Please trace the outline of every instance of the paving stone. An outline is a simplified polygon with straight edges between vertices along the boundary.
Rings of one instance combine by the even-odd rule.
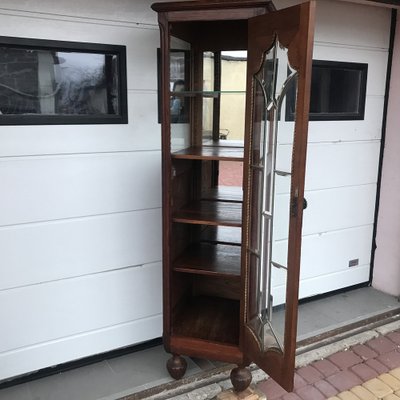
[[[297,394],[293,393],[288,393],[282,397],[282,400],[302,400]]]
[[[379,336],[379,337],[373,339],[365,343],[365,344],[379,354],[383,354],[388,353],[396,349],[397,345],[390,340],[383,336]]]
[[[338,397],[334,396],[332,397],[331,397],[328,399],[326,400],[340,400]]]
[[[360,344],[352,347],[352,351],[364,360],[366,360],[377,357],[378,355],[378,353],[377,353],[369,347],[365,345]]]
[[[259,392],[256,388],[249,387],[251,388],[248,388],[244,391],[240,393],[235,393],[232,389],[219,393],[216,398],[218,400],[266,400],[266,398],[264,394]],[[196,396],[195,398],[200,398]],[[203,398],[205,397],[200,397]]]
[[[297,370],[297,372],[304,380],[310,384],[312,384],[324,378],[324,376],[315,368],[310,365],[301,368]]]
[[[303,400],[325,400],[326,398],[322,393],[318,391],[315,387],[311,385],[307,385],[297,391],[297,395]]]
[[[400,380],[400,368],[396,368],[390,371],[388,372],[395,377]]]
[[[381,398],[393,393],[393,390],[387,385],[383,382],[376,378],[373,379],[368,381],[362,384],[363,388],[364,387],[376,396],[376,397]]]
[[[361,386],[357,386],[351,389],[352,394],[353,393],[357,396],[362,400],[378,400],[378,398],[369,391],[363,387]]]
[[[378,376],[378,374],[374,369],[363,363],[351,367],[351,371],[355,373],[358,376],[364,381],[366,381],[374,378]]]
[[[307,385],[307,383],[296,371],[294,378],[294,391],[296,391],[298,389]]]
[[[394,392],[400,390],[400,380],[395,377],[389,373],[386,373],[381,375],[377,378],[379,379],[388,385]]]
[[[320,360],[310,364],[326,377],[330,376],[339,371],[339,368],[334,364],[330,361],[326,359],[322,360]]]
[[[383,354],[377,358],[378,361],[385,365],[390,369],[392,369],[397,368],[400,364],[400,352],[395,351],[391,351],[393,352]]]
[[[394,331],[396,332],[392,332],[386,335],[386,337],[395,343],[395,344],[400,345],[400,332],[398,331]]]
[[[394,394],[390,394],[390,395],[384,397],[383,400],[400,400],[400,396],[399,398],[398,396]]]
[[[314,384],[314,385],[321,393],[327,397],[331,396],[335,396],[338,392],[338,390],[325,380],[322,380],[315,383]]]
[[[348,390],[355,386],[360,385],[362,382],[360,378],[352,372],[349,370],[344,370],[346,371],[341,371],[327,378],[327,381],[332,385],[340,392]]]
[[[349,368],[354,365],[361,363],[363,360],[352,351],[348,350],[349,351],[344,351],[336,353],[330,356],[328,359],[337,366],[341,369],[344,369]]]
[[[385,365],[375,359],[369,359],[364,363],[372,368],[380,374],[384,373],[389,371],[389,368]]]
[[[342,400],[360,400],[360,398],[350,391],[345,391],[339,394],[338,393],[338,397]]]
[[[272,379],[267,379],[266,381],[262,382],[261,382],[257,385],[260,390],[264,393],[265,393],[268,399],[269,400],[274,400],[287,394],[287,391],[286,391]]]

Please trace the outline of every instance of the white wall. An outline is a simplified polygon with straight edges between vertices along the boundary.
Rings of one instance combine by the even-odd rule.
[[[161,222],[160,127],[157,121],[156,49],[159,45],[159,34],[155,14],[150,8],[151,1],[106,0],[20,1],[3,0],[0,5],[0,35],[60,40],[127,45],[129,125],[3,126],[0,131],[0,180],[2,184],[0,200],[0,318],[2,325],[0,332],[0,380],[71,360],[144,341],[161,335]]]
[[[400,230],[400,156],[400,138],[399,134],[400,118],[400,32],[399,25],[397,25],[394,47],[391,80],[390,85],[385,146],[384,152],[380,201],[378,217],[377,234],[376,241],[377,247],[375,257],[375,261],[373,279],[373,286],[378,289],[396,296],[400,296],[400,248],[399,244]]]

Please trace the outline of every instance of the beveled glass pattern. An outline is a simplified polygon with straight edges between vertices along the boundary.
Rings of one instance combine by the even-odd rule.
[[[251,155],[251,186],[252,208],[250,240],[250,279],[255,285],[249,306],[249,322],[261,345],[262,349],[275,348],[283,350],[284,320],[286,295],[290,199],[293,141],[294,135],[293,124],[283,120],[285,103],[284,99],[290,87],[297,86],[297,73],[290,65],[286,48],[281,47],[277,37],[272,47],[265,53],[261,67],[254,77],[254,92]]]

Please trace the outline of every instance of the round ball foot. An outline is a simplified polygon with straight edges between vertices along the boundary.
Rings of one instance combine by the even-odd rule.
[[[247,389],[250,384],[252,380],[252,376],[250,371],[247,368],[243,367],[237,367],[232,370],[230,376],[231,382],[235,391],[237,392],[241,392]]]
[[[182,378],[183,377],[185,373],[187,368],[187,364],[186,360],[182,357],[177,355],[173,355],[167,362],[167,369],[171,377],[177,380]]]

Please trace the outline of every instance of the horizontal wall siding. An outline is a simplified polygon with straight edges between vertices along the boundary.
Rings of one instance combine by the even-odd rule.
[[[147,210],[55,221],[50,223],[46,222],[11,226],[0,228],[0,290],[35,284],[98,273],[161,261],[161,209],[156,209]]]
[[[133,153],[87,154],[83,155],[53,156],[47,156],[24,158],[0,158],[0,180],[7,189],[0,198],[0,207],[3,211],[0,216],[0,226],[15,224],[59,219],[154,208],[161,207],[160,152],[137,152]]]
[[[150,265],[129,268],[98,274],[43,283],[0,292],[0,315],[2,320],[8,323],[2,327],[2,340],[0,344],[0,351],[4,352],[23,347],[28,343],[32,345],[115,325],[160,314],[162,292],[149,290],[155,283],[158,287],[161,283],[161,263],[148,264]]]
[[[161,234],[161,143],[160,126],[157,122],[157,48],[159,44],[159,33],[155,14],[150,8],[151,2],[117,0],[113,3],[102,1],[25,1],[19,4],[6,0],[0,4],[0,35],[33,38],[125,45],[127,50],[128,124],[110,125],[7,126],[0,129],[0,180],[2,184],[0,203],[0,316],[3,322],[0,334],[0,380],[50,366],[160,337],[162,332]]]
[[[25,359],[22,365],[39,368],[49,364],[47,356],[55,348],[57,353],[50,356],[50,360],[58,359],[57,363],[63,362],[76,358],[78,353],[80,357],[93,353],[93,348],[98,352],[105,351],[132,343],[132,338],[138,338],[142,341],[148,339],[148,335],[159,336],[161,325],[161,290],[149,290],[149,288],[158,289],[161,285],[161,262],[144,266],[33,285],[0,292],[0,317],[8,323],[2,325],[0,352],[0,372],[1,376],[27,372],[16,362]],[[122,337],[112,334],[108,339],[105,331],[126,331]],[[150,331],[145,330],[150,321]],[[72,347],[76,348],[70,353]],[[15,361],[12,355],[16,355]]]
[[[119,152],[160,150],[161,146],[160,126],[157,122],[157,95],[155,91],[128,90],[128,112],[129,124],[123,125],[73,125],[62,125],[44,126],[40,125],[28,126],[8,126],[0,130],[0,141],[2,145],[0,149],[0,157],[20,156],[65,154],[111,152]]]

